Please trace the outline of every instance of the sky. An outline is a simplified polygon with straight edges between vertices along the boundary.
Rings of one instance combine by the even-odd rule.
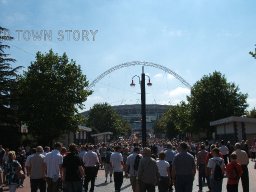
[[[187,82],[192,85],[198,81],[205,75],[211,74],[215,71],[219,71],[226,77],[227,81],[235,83],[242,93],[248,93],[249,110],[256,106],[256,81],[255,77],[256,61],[247,52],[254,51],[256,42],[256,0],[248,0],[157,0],[75,0],[71,1],[55,0],[34,1],[30,0],[0,0],[0,26],[8,28],[10,33],[15,39],[8,44],[12,47],[8,52],[17,60],[14,66],[23,66],[24,71],[35,59],[36,52],[46,53],[51,49],[60,55],[66,52],[69,58],[75,60],[86,76],[90,83],[103,73],[116,66],[134,61],[149,62],[162,66],[179,75]],[[142,66],[137,65],[120,68],[111,72],[105,76],[92,87],[93,93],[84,104],[85,110],[89,110],[94,104],[106,102],[111,105],[140,104],[140,91],[139,78],[142,72]],[[174,105],[186,100],[186,96],[190,94],[190,89],[169,73],[158,68],[144,66],[147,82],[149,78],[153,85],[146,88],[146,104],[165,104]],[[132,77],[136,85],[135,87],[130,87]]]

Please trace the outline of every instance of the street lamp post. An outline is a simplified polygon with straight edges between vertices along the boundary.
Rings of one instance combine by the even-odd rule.
[[[141,94],[141,122],[142,140],[142,146],[145,147],[146,147],[147,143],[147,137],[146,120],[146,102],[145,85],[145,77],[146,75],[149,79],[149,83],[148,81],[147,85],[150,86],[153,84],[150,81],[150,77],[144,73],[144,66],[142,66],[141,80],[140,77],[137,75],[133,76],[131,86],[135,86],[135,84],[133,80],[134,77],[138,77],[140,82]]]

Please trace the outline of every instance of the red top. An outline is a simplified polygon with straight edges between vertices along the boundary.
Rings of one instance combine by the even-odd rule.
[[[226,174],[228,178],[227,184],[231,184],[230,185],[234,184],[238,184],[239,182],[239,178],[241,177],[242,173],[243,173],[242,168],[240,164],[236,162],[231,162],[226,165]],[[236,172],[235,170],[236,168]],[[237,175],[238,173],[238,177]]]

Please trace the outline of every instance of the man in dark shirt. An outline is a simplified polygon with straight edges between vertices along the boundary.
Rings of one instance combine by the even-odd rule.
[[[203,181],[206,177],[206,160],[208,153],[205,149],[205,145],[203,144],[201,144],[200,148],[201,148],[199,152],[197,154],[197,162],[198,176],[199,188],[199,192],[201,192],[203,187]]]
[[[192,192],[194,176],[196,172],[196,168],[194,158],[192,155],[187,152],[188,148],[188,147],[187,143],[183,142],[179,144],[179,152],[174,158],[172,166],[172,176],[175,186],[175,191],[180,192]]]
[[[81,192],[82,190],[82,178],[84,175],[83,163],[82,159],[78,156],[77,150],[77,146],[74,144],[70,144],[69,149],[70,153],[67,154],[63,159],[63,166],[62,164],[63,170],[62,168],[63,173],[64,191],[65,192],[71,192],[69,191],[76,192]]]
[[[172,162],[176,154],[176,152],[177,151],[173,150],[172,144],[170,143],[167,144],[167,149],[164,151],[165,155],[165,159],[169,164],[170,165],[169,170],[171,176],[172,166]],[[173,184],[172,179],[169,183],[169,189],[167,190],[172,191],[173,191]]]

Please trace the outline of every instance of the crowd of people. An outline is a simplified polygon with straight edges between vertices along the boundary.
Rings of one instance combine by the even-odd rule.
[[[4,184],[8,185],[10,192],[15,192],[17,188],[23,186],[24,173],[30,178],[31,192],[55,192],[59,191],[70,192],[94,192],[95,180],[97,176],[99,169],[104,169],[105,173],[105,183],[110,182],[114,182],[114,192],[120,192],[123,182],[124,177],[129,178],[133,192],[154,192],[158,189],[159,192],[167,192],[171,191],[182,192],[192,192],[194,179],[197,170],[198,172],[198,192],[203,191],[203,186],[207,185],[208,190],[212,192],[222,192],[223,178],[227,176],[226,191],[231,192],[238,192],[238,186],[239,180],[241,180],[243,192],[249,192],[249,176],[248,172],[249,156],[255,161],[256,148],[255,144],[249,145],[246,141],[238,142],[233,145],[229,142],[222,141],[214,143],[210,145],[208,141],[197,142],[185,141],[175,139],[171,140],[148,139],[148,147],[142,147],[140,143],[122,139],[124,140],[107,143],[81,145],[71,144],[67,148],[57,141],[52,148],[39,146],[35,148],[20,147],[16,152],[0,146],[0,166],[3,173],[3,180]]]

